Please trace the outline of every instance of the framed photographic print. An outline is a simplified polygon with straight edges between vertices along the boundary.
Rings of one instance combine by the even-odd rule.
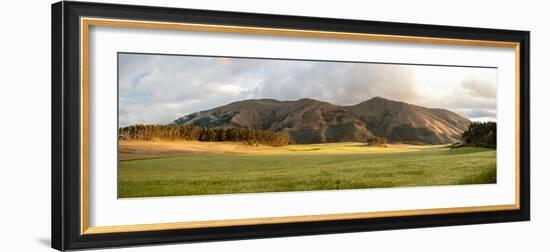
[[[162,243],[241,239],[518,221],[529,221],[529,31],[520,31],[260,14],[95,3],[61,2],[52,5],[52,248],[63,250]]]

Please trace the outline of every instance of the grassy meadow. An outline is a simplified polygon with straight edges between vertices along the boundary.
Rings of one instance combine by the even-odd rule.
[[[282,147],[252,146],[235,143],[208,143],[185,141],[167,143],[151,141],[121,141],[119,145],[118,196],[122,198],[133,197],[191,195],[323,190],[418,186],[475,184],[496,183],[496,150],[482,147],[469,147],[453,148],[441,145],[416,146],[412,145],[388,145],[388,147],[370,147],[360,143],[348,143],[292,145]]]

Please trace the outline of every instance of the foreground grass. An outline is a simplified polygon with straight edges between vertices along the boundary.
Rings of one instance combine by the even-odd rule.
[[[396,152],[391,149],[364,153],[351,151],[317,152],[315,146],[296,146],[296,152],[265,155],[259,154],[205,154],[153,159],[120,161],[118,197],[134,197],[221,194],[267,192],[372,188],[411,186],[450,185],[496,183],[496,150],[478,147],[449,148],[440,146],[435,148],[422,148],[407,152]],[[343,148],[342,144],[334,147]]]

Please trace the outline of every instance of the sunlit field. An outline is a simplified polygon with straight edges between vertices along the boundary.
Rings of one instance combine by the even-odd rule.
[[[445,145],[387,145],[387,147],[373,147],[360,143],[348,143],[291,145],[282,147],[254,146],[239,143],[182,141],[176,142],[146,141],[120,141],[119,146],[118,196],[122,198],[132,197],[249,193],[268,192],[377,188],[419,186],[479,184],[496,183],[496,149],[476,147],[451,148]]]

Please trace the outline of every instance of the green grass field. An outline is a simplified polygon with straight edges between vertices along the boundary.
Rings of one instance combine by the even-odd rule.
[[[298,191],[396,187],[496,183],[496,150],[477,147],[450,148],[441,146],[398,150],[391,148],[366,147],[356,144],[329,144],[309,146],[288,146],[289,152],[264,154],[204,154],[162,158],[119,161],[118,197],[135,197],[190,195]]]

